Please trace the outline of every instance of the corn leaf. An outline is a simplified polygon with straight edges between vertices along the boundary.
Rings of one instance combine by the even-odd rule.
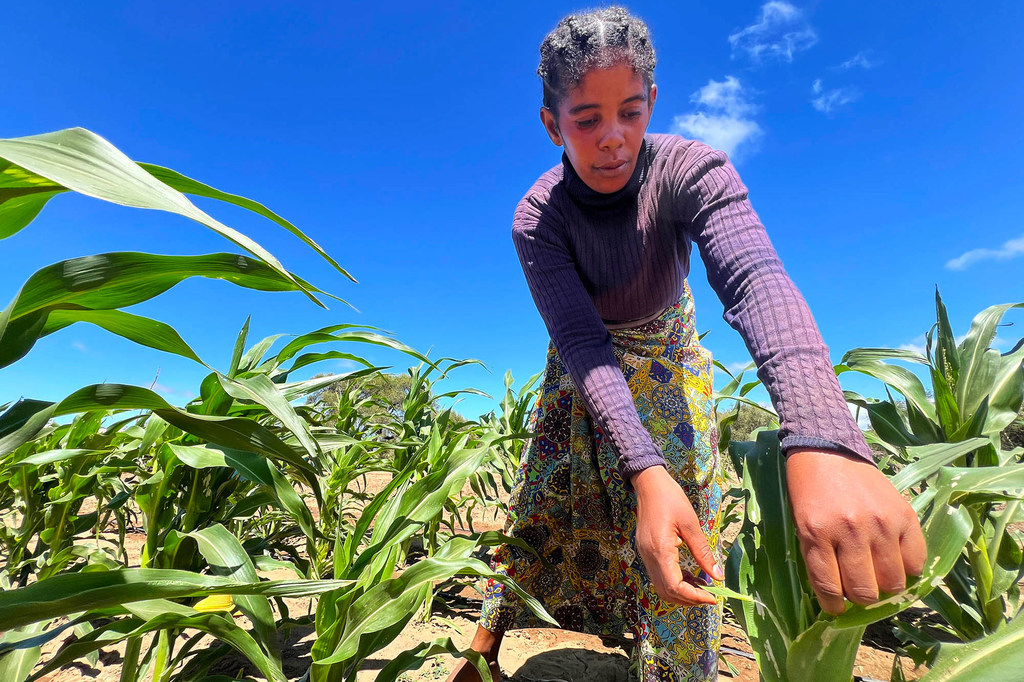
[[[120,569],[122,570],[70,573],[58,575],[22,588],[0,592],[0,622],[6,628],[10,629],[79,612],[110,607],[137,601],[209,596],[213,594],[254,595],[293,597],[311,596],[351,585],[353,581],[329,580],[266,581],[251,584],[243,584],[227,578],[203,575],[187,571],[167,569]]]
[[[213,230],[263,261],[283,279],[290,282],[314,302],[323,307],[313,290],[306,287],[284,268],[274,256],[249,237],[219,222],[195,206],[182,194],[145,171],[102,137],[82,128],[73,128],[39,135],[0,140],[0,158],[64,187],[85,195],[122,205],[171,212],[191,219]]]
[[[214,199],[241,207],[267,218],[283,227],[308,245],[339,272],[353,282],[357,281],[314,241],[294,225],[260,203],[241,196],[224,192],[185,176],[171,169],[151,164],[139,162],[139,166],[148,173],[168,186],[183,193]]]
[[[248,555],[237,538],[233,535],[221,524],[213,524],[201,530],[186,534],[196,541],[200,552],[213,569],[215,575],[226,577],[240,583],[258,583],[260,579]],[[254,595],[234,595],[233,602],[252,622],[257,641],[262,645],[263,651],[280,667],[280,648],[275,619],[269,600],[265,597]]]
[[[424,642],[395,656],[376,676],[374,682],[395,682],[402,672],[419,669],[429,659],[441,654],[449,654],[456,658],[466,658],[476,669],[482,679],[489,679],[490,672],[486,661],[481,654],[471,649],[460,650],[450,637],[436,639],[430,642]]]
[[[973,438],[969,440],[955,443],[942,443],[906,448],[911,458],[911,462],[890,479],[894,487],[901,492],[911,487],[918,485],[930,476],[938,472],[940,468],[988,444],[988,439],[980,438]]]
[[[208,416],[193,414],[172,406],[155,392],[139,387],[116,384],[98,384],[80,389],[58,403],[32,402],[27,408],[17,405],[8,412],[18,410],[9,420],[7,413],[0,415],[0,432],[10,430],[0,440],[0,455],[10,452],[32,439],[50,418],[82,412],[117,409],[138,409],[151,410],[172,425],[217,444],[232,448],[259,452],[274,459],[288,462],[315,481],[316,475],[312,467],[272,432],[252,419]],[[26,414],[27,410],[33,410],[35,414]]]
[[[956,389],[957,402],[965,413],[974,411],[972,407],[980,403],[982,395],[986,394],[991,390],[991,386],[986,384],[977,376],[983,369],[983,357],[988,351],[996,333],[996,327],[1006,312],[1013,308],[1024,308],[1024,303],[993,305],[980,313],[973,320],[967,335],[957,349],[960,363],[960,374]]]
[[[987,682],[1017,682],[1021,677],[1021,662],[1024,658],[1024,617],[1018,616],[1012,622],[980,640],[964,644],[943,643],[936,658],[927,675],[922,678],[922,682],[973,682],[981,679]]]
[[[108,311],[126,307],[151,299],[190,277],[203,277],[223,279],[244,287],[267,291],[295,291],[298,287],[261,262],[244,256],[223,253],[194,256],[168,256],[128,252],[120,252],[81,257],[59,262],[40,269],[27,280],[10,305],[0,313],[0,367],[7,366],[25,355],[39,338],[75,321],[90,321],[138,342],[148,332],[140,326],[148,323],[150,332],[156,329],[163,338],[161,349],[195,358],[180,339],[156,322],[135,316],[121,317],[114,316],[86,318],[90,311]],[[58,316],[52,323],[48,318],[55,312]]]
[[[866,626],[837,630],[830,628],[828,623],[819,621],[803,632],[794,640],[787,654],[786,663],[788,675],[786,679],[795,681],[802,680],[817,682],[850,682],[857,651]]]

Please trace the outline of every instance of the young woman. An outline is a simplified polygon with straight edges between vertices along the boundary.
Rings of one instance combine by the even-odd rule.
[[[748,192],[724,153],[678,136],[645,134],[658,91],[652,78],[656,60],[645,24],[619,7],[566,17],[542,42],[539,72],[545,89],[541,120],[551,141],[565,150],[560,164],[541,176],[517,206],[512,236],[533,298],[552,338],[531,439],[518,470],[506,532],[527,542],[542,558],[510,545],[495,550],[492,566],[539,598],[562,627],[596,634],[632,631],[644,680],[716,680],[721,604],[699,586],[722,581],[719,518],[722,484],[712,392],[711,356],[698,342],[687,281],[692,244],[696,242],[712,287],[725,305],[725,319],[743,336],[777,411],[793,512],[809,576],[824,610],[841,613],[846,599],[865,605],[904,588],[907,575],[920,575],[926,550],[916,514],[878,470],[839,389],[827,351],[805,302],[786,273],[747,197]],[[541,625],[513,594],[493,580],[488,586],[473,648],[489,660],[495,682],[501,679],[496,654],[507,629]],[[462,661],[448,682],[478,681],[477,672]]]

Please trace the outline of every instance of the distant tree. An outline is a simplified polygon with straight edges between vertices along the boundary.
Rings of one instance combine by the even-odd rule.
[[[741,404],[738,416],[731,426],[731,441],[745,441],[751,439],[751,434],[758,428],[778,429],[778,423],[773,415],[745,404]],[[720,420],[726,416],[735,413],[735,408],[718,415]]]
[[[333,423],[339,401],[344,398],[352,404],[363,427],[385,427],[404,421],[404,404],[411,390],[412,378],[409,373],[397,374],[377,372],[367,376],[339,382],[312,394],[307,399],[306,404],[311,406],[327,418],[327,423]],[[469,421],[453,409],[451,417],[454,426]],[[430,404],[430,411],[439,415],[443,410],[435,398]],[[316,376],[331,376],[327,373]]]

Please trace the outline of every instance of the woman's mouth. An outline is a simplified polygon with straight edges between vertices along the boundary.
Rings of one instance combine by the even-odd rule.
[[[595,170],[602,175],[614,175],[624,170],[628,165],[628,160],[623,160],[601,165],[595,166]]]

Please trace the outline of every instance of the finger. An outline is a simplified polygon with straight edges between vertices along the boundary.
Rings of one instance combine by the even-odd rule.
[[[878,599],[878,586],[876,581],[870,546],[858,538],[847,538],[837,548],[836,557],[838,561],[843,592],[849,600],[856,604],[865,606],[875,603]]]
[[[874,569],[875,579],[878,589],[883,593],[893,594],[903,591],[906,586],[906,576],[898,539],[894,537],[883,537],[877,539],[872,545],[871,557]]]
[[[702,603],[713,604],[717,603],[716,597],[694,585],[687,582],[685,578],[692,577],[684,574],[680,567],[678,549],[674,546],[670,546],[653,557],[648,570],[650,579],[655,592],[661,600],[667,603],[683,605],[694,605]]]
[[[839,615],[845,611],[845,601],[839,567],[834,550],[830,545],[823,546],[814,545],[806,548],[805,553],[805,562],[809,580],[823,610],[834,615]]]
[[[665,591],[665,595],[657,594],[665,601],[686,606],[693,606],[697,604],[718,604],[718,598],[711,593],[700,589],[699,587],[688,582],[684,579],[692,577],[684,577],[681,570],[679,582],[669,585]]]
[[[907,526],[900,538],[900,550],[906,575],[915,576],[921,576],[927,556],[927,548],[919,520],[911,508],[909,515]]]
[[[651,564],[647,564],[652,584],[658,596],[665,601],[674,601],[673,594],[675,586],[682,581],[682,574],[678,562],[678,556],[675,546],[660,551],[654,558]]]
[[[724,580],[724,574],[718,565],[705,535],[692,508],[689,516],[679,528],[679,533],[687,548],[699,566],[716,580]]]

